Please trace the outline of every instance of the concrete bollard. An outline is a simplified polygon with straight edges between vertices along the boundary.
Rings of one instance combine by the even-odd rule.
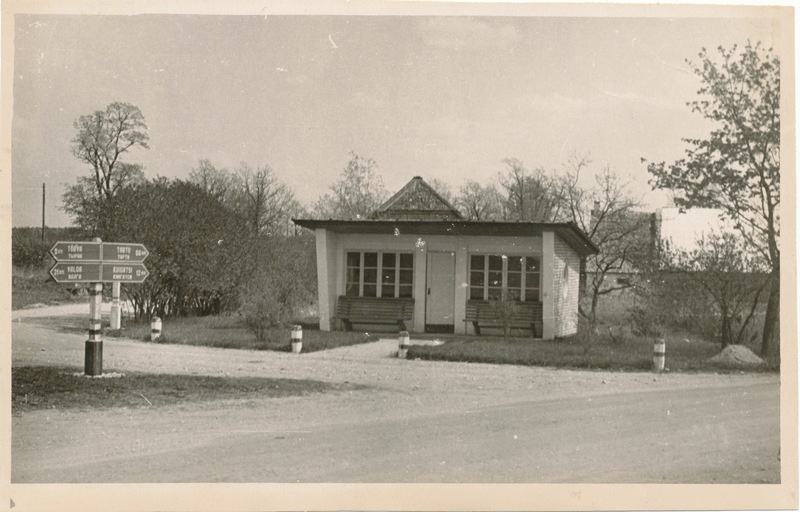
[[[406,358],[408,349],[410,344],[410,339],[408,331],[402,331],[399,333],[398,346],[398,358]]]
[[[302,348],[302,338],[303,334],[301,325],[293,325],[291,333],[291,347],[292,353],[297,354],[301,352]]]
[[[653,363],[654,361],[654,371],[659,372],[664,371],[665,365],[665,339],[659,339],[655,341],[654,346]]]
[[[151,330],[150,341],[156,341],[160,338],[161,334],[162,326],[162,320],[156,316],[151,319]]]

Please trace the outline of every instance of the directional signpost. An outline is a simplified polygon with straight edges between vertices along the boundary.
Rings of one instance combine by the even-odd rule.
[[[50,270],[50,274],[57,283],[90,283],[90,319],[89,338],[86,342],[85,353],[85,373],[91,376],[102,375],[102,339],[100,307],[102,302],[103,282],[113,283],[111,318],[112,328],[119,329],[120,309],[119,300],[121,283],[142,283],[150,274],[142,262],[148,257],[149,251],[141,244],[119,243],[104,243],[99,238],[91,242],[78,242],[60,241],[55,243],[49,252],[56,262]]]

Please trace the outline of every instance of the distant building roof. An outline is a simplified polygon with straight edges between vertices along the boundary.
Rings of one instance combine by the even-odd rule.
[[[370,215],[370,219],[419,220],[459,220],[463,219],[462,215],[446,200],[419,176],[415,176],[411,181],[381,205]]]

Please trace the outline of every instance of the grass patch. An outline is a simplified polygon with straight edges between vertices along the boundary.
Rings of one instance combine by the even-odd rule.
[[[258,341],[253,333],[247,329],[242,318],[237,315],[222,315],[218,316],[172,318],[162,321],[162,336],[155,343],[163,343],[254,350],[291,351],[291,332],[289,328],[274,330],[268,334],[268,340]],[[303,353],[325,350],[368,342],[377,341],[379,337],[361,332],[345,332],[339,331],[321,332],[316,324],[303,323]],[[88,330],[88,304],[86,317],[73,316],[32,318],[28,321],[73,334],[86,334]],[[104,335],[109,338],[120,337],[150,342],[150,322],[125,322],[122,329],[112,331],[105,328]],[[108,326],[108,320],[104,319],[104,325]]]
[[[251,398],[278,398],[336,391],[365,389],[365,386],[346,383],[327,383],[313,380],[251,377],[220,377],[189,375],[155,374],[128,372],[121,376],[85,377],[82,369],[63,367],[27,366],[12,368],[12,411],[18,412],[31,410],[52,409],[131,407],[159,407],[188,402]]]
[[[413,359],[435,360],[581,369],[625,371],[650,371],[653,367],[653,340],[629,338],[621,341],[611,341],[601,335],[593,338],[574,337],[550,340],[512,339],[504,341],[502,337],[487,337],[449,340],[438,346],[410,346],[407,357]],[[696,340],[668,339],[666,341],[666,368],[670,371],[711,371],[716,372],[739,371],[746,369],[739,367],[728,367],[708,362],[709,358],[720,352],[719,344]],[[746,371],[775,371],[766,365],[758,367],[747,367]]]
[[[53,264],[48,265],[25,267],[13,266],[12,271],[12,310],[20,309],[35,304],[54,305],[75,302],[85,302],[87,299],[82,287],[76,288],[49,280],[48,268]]]

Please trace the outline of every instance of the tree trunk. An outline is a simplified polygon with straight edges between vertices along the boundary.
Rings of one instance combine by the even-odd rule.
[[[767,303],[760,356],[766,360],[780,364],[780,276],[779,269],[775,268],[770,277],[768,302]]]

